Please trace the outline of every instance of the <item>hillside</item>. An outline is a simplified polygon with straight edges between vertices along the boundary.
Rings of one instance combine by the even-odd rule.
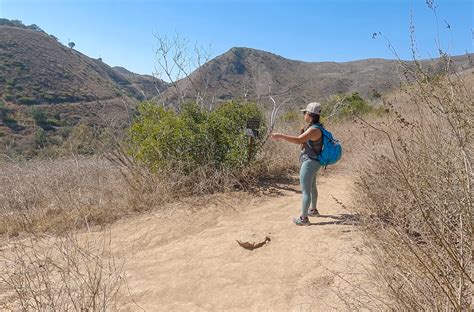
[[[139,75],[120,67],[111,67],[99,59],[94,59],[61,44],[53,35],[49,35],[36,25],[26,26],[21,23],[0,19],[0,153],[30,155],[35,155],[37,150],[53,145],[62,145],[74,131],[74,127],[83,122],[90,128],[101,127],[113,120],[118,121],[127,120],[129,111],[140,101],[151,98],[167,87],[166,83],[151,76]]]
[[[99,59],[92,59],[73,49],[63,46],[53,37],[43,32],[22,28],[6,26],[0,26],[0,96],[7,102],[26,105],[41,104],[71,103],[84,101],[103,100],[126,96],[140,100],[145,99],[140,87],[147,86],[143,90],[150,93],[153,89],[148,86],[154,83],[160,88],[165,87],[164,83],[150,76],[142,76],[108,66]]]
[[[184,78],[179,84],[189,98],[193,97],[193,86],[203,89],[208,80],[209,84],[207,91],[209,98],[215,98],[222,101],[234,98],[258,99],[270,93],[277,96],[281,95],[280,99],[287,102],[289,107],[301,106],[307,101],[316,99],[323,101],[333,94],[357,92],[367,99],[377,97],[384,92],[398,88],[400,84],[400,74],[398,70],[399,63],[395,60],[375,59],[370,59],[340,63],[332,62],[305,62],[286,59],[273,53],[247,48],[233,48],[205,64],[191,75],[192,84]],[[472,67],[468,56],[453,57],[454,62],[458,68],[464,69]],[[436,62],[425,61],[426,65],[432,66]],[[168,93],[174,90],[170,89]]]

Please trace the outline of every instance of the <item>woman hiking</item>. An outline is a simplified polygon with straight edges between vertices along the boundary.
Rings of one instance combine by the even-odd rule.
[[[301,216],[293,219],[295,225],[311,225],[308,216],[314,217],[319,215],[317,208],[317,196],[316,175],[321,166],[317,158],[321,152],[323,139],[322,132],[319,128],[323,126],[320,123],[321,107],[320,103],[314,102],[308,104],[306,108],[301,110],[304,114],[304,119],[308,124],[305,128],[301,129],[301,134],[298,136],[293,136],[280,133],[272,133],[272,139],[279,140],[284,140],[296,144],[302,144],[300,159],[300,181],[302,192],[302,197]],[[311,210],[309,208],[311,204]]]

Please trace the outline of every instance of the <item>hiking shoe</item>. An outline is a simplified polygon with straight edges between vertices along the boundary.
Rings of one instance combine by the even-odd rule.
[[[309,226],[310,224],[310,222],[308,218],[304,219],[301,217],[296,217],[298,218],[293,218],[293,222],[297,225],[300,226]]]
[[[315,208],[314,209],[310,209],[308,213],[308,216],[313,217],[319,217],[320,215],[319,211]]]

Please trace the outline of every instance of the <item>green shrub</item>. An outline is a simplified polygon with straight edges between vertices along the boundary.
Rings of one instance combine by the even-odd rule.
[[[32,107],[29,111],[30,116],[32,117],[35,122],[36,125],[39,126],[43,126],[47,124],[47,116],[45,112],[42,108],[38,107]]]
[[[41,96],[42,100],[48,103],[53,103],[55,98],[54,95],[45,93],[42,93]]]
[[[212,139],[211,146],[213,146],[213,160],[218,164],[223,164],[232,168],[242,167],[247,162],[248,154],[248,138],[243,131],[249,118],[259,118],[262,122],[260,132],[265,133],[266,128],[264,122],[263,113],[255,103],[249,103],[241,104],[234,102],[229,102],[219,107],[216,111],[210,112],[210,116],[207,131]],[[262,136],[256,141],[257,148],[262,143],[263,139]]]
[[[286,123],[298,121],[301,119],[301,115],[294,111],[288,111],[284,113],[278,118],[281,120],[281,121]]]
[[[330,98],[329,101],[322,103],[322,115],[324,119],[330,118],[343,118],[349,116],[353,114],[379,113],[383,111],[383,109],[373,107],[364,99],[356,92],[349,95],[335,95]]]
[[[26,67],[27,66],[23,63],[19,61],[15,61],[11,64],[14,64],[12,65],[20,69],[21,70],[25,69]]]
[[[64,137],[67,135],[67,139],[64,146],[69,150],[73,151],[79,154],[94,154],[97,149],[96,131],[90,126],[86,124],[82,123],[78,125],[65,131],[66,133],[61,132],[60,135]]]
[[[18,122],[14,119],[9,116],[3,118],[3,124],[10,128],[11,129],[16,130],[20,130],[21,128],[18,124]]]
[[[57,96],[57,101],[55,102],[59,103],[70,102],[74,102],[75,100],[75,98],[73,94],[63,93],[61,95]]]
[[[265,131],[265,126],[263,122],[263,112],[253,103],[244,103],[228,102],[212,112],[203,111],[194,103],[185,103],[179,113],[166,109],[161,106],[148,102],[144,102],[138,106],[138,115],[135,119],[130,129],[130,151],[133,156],[146,164],[152,169],[156,169],[179,164],[186,170],[191,170],[201,165],[211,166],[217,169],[226,168],[235,169],[242,168],[248,161],[248,139],[244,132],[246,121],[250,118],[260,118],[262,125],[261,131]],[[263,141],[259,137],[256,141],[257,148]]]
[[[57,118],[47,118],[46,120],[46,124],[53,126],[59,127],[60,125],[61,127],[61,121],[56,119]]]
[[[342,109],[342,115],[348,115],[353,112],[360,113],[367,113],[371,111],[372,107],[356,92],[351,95],[347,97],[344,101],[345,104]]]
[[[34,134],[34,142],[36,147],[38,148],[42,148],[46,145],[47,141],[47,138],[46,131],[41,128],[38,128]]]
[[[11,94],[7,93],[4,95],[4,99],[7,101],[12,101],[14,100],[14,96]]]
[[[26,96],[22,96],[18,98],[17,101],[20,104],[29,105],[33,105],[38,103],[37,99],[30,97]]]

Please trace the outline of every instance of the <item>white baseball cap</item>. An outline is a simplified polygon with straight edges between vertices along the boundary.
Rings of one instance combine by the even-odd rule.
[[[322,114],[321,113],[321,104],[317,102],[312,102],[308,104],[306,108],[301,110],[301,111],[310,113],[318,115]]]

